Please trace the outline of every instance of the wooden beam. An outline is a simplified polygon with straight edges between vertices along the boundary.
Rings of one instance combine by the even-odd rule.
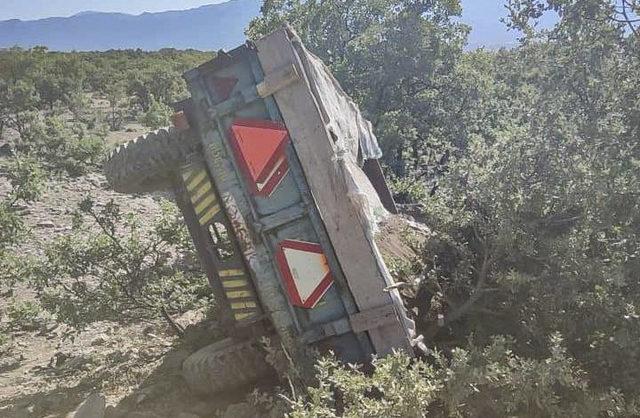
[[[282,29],[256,42],[259,59],[266,75],[289,63],[293,63],[304,82],[293,83],[275,92],[274,96],[289,132],[308,184],[325,225],[327,232],[356,303],[361,312],[390,304],[395,313],[395,321],[367,330],[377,354],[388,354],[394,349],[404,349],[411,353],[411,338],[402,323],[400,307],[396,306],[390,293],[385,291],[390,279],[385,273],[386,269],[365,226],[359,218],[358,209],[348,198],[349,192],[343,169],[336,158],[337,153],[330,135],[325,126],[319,106],[306,79],[305,72],[286,30]]]
[[[266,74],[264,80],[256,86],[259,97],[264,98],[273,94],[278,91],[299,80],[300,80],[300,76],[295,66],[291,63],[287,63],[274,71]]]

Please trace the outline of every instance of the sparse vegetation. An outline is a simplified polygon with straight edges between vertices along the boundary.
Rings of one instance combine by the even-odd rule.
[[[213,306],[207,282],[198,268],[184,262],[184,257],[191,255],[191,245],[183,225],[170,205],[165,205],[165,212],[161,218],[156,220],[151,230],[144,230],[138,218],[123,213],[115,203],[111,202],[101,208],[95,207],[91,199],[87,198],[79,205],[72,232],[52,242],[45,250],[45,257],[34,261],[29,268],[28,284],[35,289],[44,308],[56,315],[57,319],[73,327],[81,329],[94,322],[107,320],[115,322],[128,323],[158,318],[165,319],[180,335],[185,330],[173,320],[173,315],[180,314],[190,309]]]

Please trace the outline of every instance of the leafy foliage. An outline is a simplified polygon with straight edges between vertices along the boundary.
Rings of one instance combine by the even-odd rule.
[[[58,172],[65,172],[73,176],[82,175],[98,165],[103,155],[104,140],[99,132],[91,132],[82,124],[73,124],[65,123],[60,117],[52,116],[43,119],[34,121],[16,144],[16,150],[39,160],[51,171]]]
[[[37,302],[28,300],[26,301],[14,301],[7,308],[6,313],[9,320],[9,327],[13,329],[37,329],[37,321],[41,313],[41,308]]]
[[[594,398],[583,397],[575,404],[553,409],[572,399],[577,388],[617,394],[615,387],[630,398],[638,396],[639,356],[635,342],[640,335],[637,302],[640,298],[638,283],[638,165],[640,45],[637,33],[638,2],[626,0],[508,0],[508,26],[522,33],[522,45],[511,50],[462,52],[466,29],[453,21],[460,8],[457,1],[402,2],[365,0],[352,2],[270,1],[263,6],[263,15],[252,23],[248,33],[255,38],[288,19],[311,50],[326,61],[343,86],[373,120],[400,202],[422,204],[420,216],[435,232],[423,249],[419,266],[401,270],[417,272],[415,320],[428,343],[455,351],[467,346],[468,336],[473,333],[479,346],[495,343],[494,336],[507,333],[514,341],[511,352],[499,362],[516,365],[521,384],[538,379],[530,370],[543,368],[538,359],[556,356],[546,341],[558,331],[564,338],[563,364],[570,367],[546,371],[573,390],[561,391],[543,389],[533,408],[524,391],[514,407],[514,397],[491,392],[497,404],[483,416],[551,416],[563,413],[572,416],[587,415]],[[540,30],[537,22],[548,13],[556,15],[556,25]],[[470,354],[467,366],[483,371],[484,357]],[[463,396],[460,401],[476,408],[459,412],[465,416],[483,408]],[[477,375],[470,373],[460,387],[478,384]],[[369,387],[355,385],[358,396],[369,393]],[[500,390],[518,386],[501,380]],[[356,410],[367,416],[368,406],[359,405]],[[565,372],[575,367],[579,375]],[[473,353],[473,345],[461,352]]]
[[[38,298],[44,308],[57,316],[58,320],[80,329],[93,322],[107,320],[124,323],[156,318],[163,318],[180,333],[180,327],[172,321],[172,315],[179,314],[196,307],[211,304],[209,288],[200,271],[184,264],[181,256],[182,252],[190,249],[184,226],[177,218],[173,208],[166,205],[166,212],[156,221],[151,233],[144,230],[138,220],[122,213],[117,205],[111,201],[99,210],[88,197],[80,205],[76,217],[73,233],[55,240],[46,250],[45,258],[33,261],[29,268],[29,282],[38,292]],[[90,219],[89,224],[82,218],[86,215]]]
[[[636,0],[509,0],[507,26],[522,33],[522,44],[515,49],[463,51],[468,28],[458,22],[460,7],[458,0],[380,0],[328,1],[268,0],[247,33],[254,39],[289,20],[307,46],[325,62],[375,125],[398,201],[405,203],[434,231],[415,265],[394,264],[394,271],[409,283],[414,318],[434,352],[428,360],[412,362],[400,354],[377,360],[371,375],[328,359],[319,363],[319,384],[304,397],[293,383],[287,395],[292,416],[634,416],[640,376],[639,248],[640,156],[640,73],[639,6]],[[186,89],[178,74],[211,56],[193,51],[120,51],[61,54],[35,48],[0,50],[0,132],[16,131],[12,192],[0,204],[0,275],[24,268],[5,253],[21,239],[22,224],[17,202],[37,199],[42,170],[81,174],[98,165],[103,136],[101,115],[83,111],[97,98],[109,102],[104,120],[113,131],[136,119],[153,128],[166,123],[169,103],[184,96]],[[206,301],[209,293],[177,256],[185,241],[182,229],[165,217],[150,235],[112,204],[100,209],[86,201],[80,211],[92,221],[76,224],[73,233],[50,245],[45,259],[29,267],[31,284],[37,287],[42,306],[77,328],[100,319],[127,321],[172,316]],[[542,30],[538,24],[547,13],[556,15],[555,24]]]
[[[170,118],[173,113],[172,109],[168,106],[159,101],[152,97],[151,104],[150,102],[149,109],[142,115],[141,122],[143,125],[152,129],[156,129],[170,125]]]
[[[41,195],[43,174],[40,165],[35,161],[31,159],[19,157],[7,165],[11,188],[8,194],[0,202],[0,267],[4,264],[7,249],[18,242],[24,231],[24,226],[21,215],[16,211],[19,203],[28,203],[36,200]]]
[[[373,361],[373,373],[367,374],[353,366],[345,367],[332,358],[324,358],[317,364],[319,385],[308,389],[309,397],[291,401],[289,417],[421,417],[512,416],[545,417],[579,416],[583,417],[614,416],[630,416],[639,412],[635,404],[626,402],[620,393],[591,393],[583,373],[567,355],[558,336],[551,338],[550,356],[540,359],[523,358],[513,353],[510,342],[502,337],[495,337],[487,347],[480,348],[471,343],[468,349],[454,349],[449,360],[438,352],[433,352],[430,364],[421,360],[412,361],[405,355],[398,353]]]
[[[262,16],[252,21],[247,34],[254,39],[265,34],[287,21],[294,27],[307,47],[329,65],[342,86],[354,99],[373,124],[384,148],[385,160],[394,173],[401,176],[420,172],[423,160],[440,159],[442,151],[434,138],[441,139],[441,131],[459,125],[455,114],[448,113],[450,96],[462,101],[462,96],[450,94],[457,80],[452,82],[451,75],[461,54],[468,27],[454,21],[461,11],[458,0],[440,0],[420,2],[400,0],[387,0],[381,1],[361,0],[345,2],[336,1],[268,1],[263,4]]]

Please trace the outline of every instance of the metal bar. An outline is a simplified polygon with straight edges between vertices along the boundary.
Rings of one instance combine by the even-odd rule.
[[[221,283],[218,279],[217,270],[214,262],[212,261],[214,256],[210,250],[207,237],[204,234],[195,212],[191,204],[187,189],[181,176],[176,176],[174,187],[174,194],[176,202],[183,215],[186,224],[195,245],[200,262],[204,269],[214,293],[220,315],[219,319],[223,328],[228,330],[233,328],[235,324],[235,320],[230,306],[226,298],[224,289]]]

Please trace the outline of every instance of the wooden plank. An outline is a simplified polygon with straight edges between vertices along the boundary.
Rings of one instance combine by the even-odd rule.
[[[397,321],[395,312],[392,305],[383,305],[383,306],[354,314],[350,318],[350,322],[353,332],[361,332],[385,325],[393,323]]]
[[[397,214],[398,212],[397,207],[392,194],[389,188],[381,168],[379,160],[375,159],[369,159],[364,162],[363,170],[371,182],[377,193],[382,203],[386,210],[393,214]]]
[[[342,269],[359,310],[364,311],[386,305],[394,305],[391,295],[384,291],[388,284],[364,225],[359,221],[357,208],[348,199],[348,188],[341,169],[336,161],[336,151],[331,137],[324,124],[320,109],[315,100],[301,64],[286,31],[282,29],[256,42],[258,56],[266,75],[291,62],[296,65],[298,73],[302,75],[304,81],[291,84],[274,93],[274,97],[282,114],[311,191]],[[395,348],[410,351],[410,337],[402,325],[396,311],[396,321],[367,331],[377,354],[388,354]]]
[[[287,63],[271,73],[267,73],[263,81],[256,86],[259,97],[264,98],[273,94],[278,91],[295,82],[300,80],[300,76],[295,67],[292,63]]]

